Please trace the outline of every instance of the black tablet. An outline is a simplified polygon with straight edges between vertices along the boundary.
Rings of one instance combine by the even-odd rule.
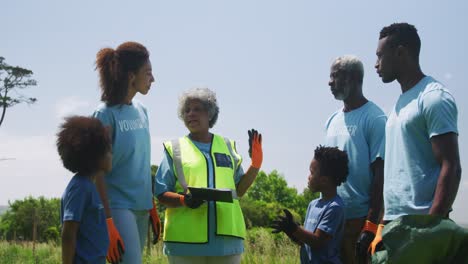
[[[193,187],[189,187],[187,188],[191,191],[190,192],[194,198],[200,199],[208,201],[216,201],[232,203],[233,201],[232,191],[229,189],[225,189],[205,188]]]

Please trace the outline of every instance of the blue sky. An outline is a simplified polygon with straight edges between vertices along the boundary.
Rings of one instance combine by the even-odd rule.
[[[142,42],[150,51],[156,81],[147,96],[137,96],[148,108],[150,115],[152,142],[152,164],[159,164],[162,156],[162,141],[184,135],[187,131],[176,114],[178,96],[186,89],[200,86],[208,87],[217,93],[221,110],[218,122],[212,131],[237,140],[239,152],[245,157],[244,168],[249,165],[247,150],[247,130],[254,127],[264,134],[264,171],[276,169],[283,174],[289,184],[301,190],[305,188],[309,164],[315,147],[323,141],[325,120],[342,105],[332,97],[328,85],[329,67],[335,57],[346,54],[354,54],[361,58],[365,67],[364,94],[388,112],[401,92],[398,83],[382,84],[373,67],[379,32],[382,27],[394,22],[409,22],[417,27],[422,40],[421,63],[423,71],[446,84],[457,100],[459,109],[460,150],[463,168],[467,168],[467,107],[462,101],[468,94],[462,78],[466,73],[468,37],[463,33],[468,22],[468,4],[463,1],[424,1],[424,5],[408,1],[332,1],[210,1],[82,1],[70,3],[59,1],[5,1],[0,4],[3,22],[0,45],[0,56],[6,57],[6,62],[33,70],[38,86],[25,90],[25,94],[39,98],[38,102],[31,106],[21,105],[8,109],[5,121],[0,128],[0,158],[14,158],[0,162],[0,204],[29,195],[52,197],[59,197],[72,175],[62,167],[55,148],[55,133],[64,116],[75,114],[89,115],[100,101],[97,74],[94,70],[95,55],[101,47],[114,47],[127,40]],[[461,222],[468,217],[468,212],[462,208],[468,201],[468,180],[463,175],[452,218]]]

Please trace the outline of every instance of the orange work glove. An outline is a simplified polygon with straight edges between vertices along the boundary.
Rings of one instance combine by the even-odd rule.
[[[116,263],[120,262],[125,250],[124,244],[119,232],[115,226],[112,218],[107,218],[106,221],[108,232],[110,242],[107,254],[107,261],[111,263]]]
[[[384,227],[384,225],[383,224],[379,224],[377,230],[374,240],[371,243],[369,247],[369,252],[370,250],[371,255],[374,255],[377,250],[378,252],[378,248],[381,246],[382,238],[382,231]]]
[[[262,135],[258,133],[258,131],[252,129],[248,131],[249,137],[249,155],[251,158],[251,165],[253,168],[260,169],[263,160],[262,141]]]
[[[150,222],[154,237],[152,243],[155,244],[159,241],[160,236],[161,232],[161,224],[159,216],[157,211],[156,206],[154,199],[153,200],[153,208],[149,210],[149,222]]]
[[[355,255],[358,260],[358,263],[367,263],[369,248],[371,244],[375,237],[378,226],[379,225],[375,224],[368,220],[366,220],[364,225],[358,238],[355,249]]]

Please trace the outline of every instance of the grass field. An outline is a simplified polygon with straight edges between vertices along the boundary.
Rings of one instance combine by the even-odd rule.
[[[270,234],[268,229],[256,228],[248,231],[247,237],[245,241],[245,252],[242,257],[242,264],[258,264],[262,263],[277,264],[292,264],[299,263],[299,248],[294,244],[284,235],[274,235]],[[0,241],[0,263],[11,264],[30,264],[41,263],[50,264],[61,263],[61,252],[60,245],[56,245],[51,243],[47,244],[36,244],[34,257],[33,254],[33,246],[31,242],[11,243],[4,241]],[[145,248],[143,263],[168,263],[167,259],[162,252],[162,243],[158,243],[149,250]]]

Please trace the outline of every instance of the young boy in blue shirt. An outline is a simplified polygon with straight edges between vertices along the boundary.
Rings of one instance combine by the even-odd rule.
[[[95,177],[100,174],[104,174],[110,171],[112,167],[111,143],[108,131],[97,118],[75,116],[67,118],[60,128],[57,140],[57,149],[63,163],[64,167],[75,174],[66,188],[61,200],[62,244],[62,263],[105,263],[109,240],[103,205],[94,183]]]
[[[279,216],[277,220],[273,222],[273,233],[284,232],[295,242],[301,245],[300,258],[302,264],[307,263],[341,263],[339,256],[341,239],[343,235],[345,218],[344,211],[344,205],[342,200],[337,193],[337,188],[341,183],[345,181],[348,174],[348,157],[346,152],[342,151],[335,147],[328,147],[320,146],[315,149],[315,154],[309,168],[310,172],[308,179],[308,187],[313,192],[321,192],[321,197],[310,202],[307,211],[303,228],[294,222],[292,215],[289,210],[284,209],[285,216]]]

